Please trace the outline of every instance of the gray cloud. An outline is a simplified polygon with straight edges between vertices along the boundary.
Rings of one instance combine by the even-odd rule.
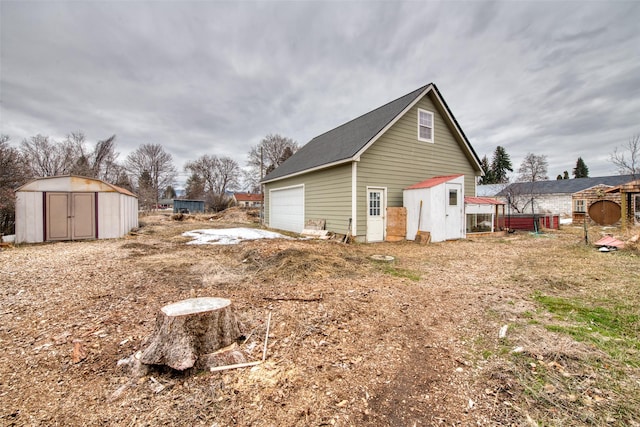
[[[171,153],[178,168],[203,154],[227,155],[244,164],[248,150],[268,133],[279,133],[304,143],[319,134],[431,81],[436,82],[479,155],[490,155],[498,144],[506,148],[516,168],[528,151],[548,155],[550,177],[573,167],[578,156],[583,156],[593,175],[617,173],[607,159],[614,148],[639,131],[637,119],[640,115],[640,35],[637,31],[640,4],[629,2],[332,2],[84,1],[27,2],[2,1],[1,6],[0,132],[9,134],[15,143],[38,133],[60,138],[72,131],[83,130],[92,141],[117,133],[118,148],[123,157],[143,143],[161,143]]]

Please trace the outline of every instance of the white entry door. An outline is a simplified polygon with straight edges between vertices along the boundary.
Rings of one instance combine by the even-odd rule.
[[[384,188],[367,188],[367,227],[366,238],[367,242],[379,242],[384,241],[385,232],[386,193]]]
[[[462,188],[461,184],[445,183],[445,194],[447,198],[445,202],[445,209],[446,213],[445,220],[445,240],[462,238],[462,201],[461,192]]]

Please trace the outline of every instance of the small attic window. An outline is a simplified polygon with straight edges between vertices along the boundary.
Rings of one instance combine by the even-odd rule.
[[[422,109],[418,109],[418,140],[426,142],[433,142],[433,113]]]

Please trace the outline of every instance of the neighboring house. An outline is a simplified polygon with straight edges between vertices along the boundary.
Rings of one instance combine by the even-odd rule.
[[[127,190],[93,178],[69,175],[36,179],[16,189],[16,243],[30,243],[51,241],[115,238],[122,237],[134,228],[138,227],[138,198]]]
[[[351,233],[358,241],[374,242],[383,241],[386,235],[386,207],[403,207],[403,190],[412,185],[437,176],[461,175],[460,204],[466,194],[475,196],[476,180],[482,173],[479,159],[436,86],[428,84],[313,139],[261,181],[265,186],[265,223],[272,228],[300,232],[308,219],[325,219],[327,230],[341,234]],[[438,215],[447,215],[443,209]]]
[[[590,219],[601,225],[610,225],[615,223],[620,220],[621,216],[620,199],[620,193],[607,192],[615,187],[609,185],[599,184],[597,185],[575,193],[572,196],[573,209],[572,220],[572,224],[582,224],[586,219]]]
[[[240,207],[251,208],[259,208],[262,206],[262,202],[263,198],[262,194],[242,193],[234,193],[233,198],[234,202]]]
[[[161,199],[158,201],[158,205],[157,208],[160,209],[172,209],[173,207],[173,200],[175,199]]]
[[[533,198],[533,209],[536,214],[543,213],[550,213],[571,219],[574,211],[584,212],[585,207],[580,205],[579,199],[573,200],[573,194],[600,185],[614,187],[633,181],[633,175],[617,175],[615,176],[581,178],[562,180],[554,180],[531,182],[519,182],[511,184],[498,193],[496,197],[507,203],[507,209],[512,213],[532,213],[531,202]]]
[[[479,197],[494,197],[501,191],[507,187],[510,183],[503,183],[499,184],[491,184],[477,185],[476,190],[476,195]]]

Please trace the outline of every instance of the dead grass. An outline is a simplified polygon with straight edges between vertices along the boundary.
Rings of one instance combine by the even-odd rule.
[[[626,357],[615,357],[599,346],[558,329],[589,326],[582,317],[555,311],[541,296],[589,311],[600,308],[629,316],[637,315],[640,298],[640,258],[634,249],[604,254],[583,243],[582,228],[568,228],[536,237],[527,233],[425,245],[408,242],[345,245],[329,241],[253,241],[234,246],[189,246],[179,234],[190,229],[236,226],[241,219],[194,217],[172,222],[168,215],[146,216],[138,233],[126,239],[22,246],[0,252],[0,346],[0,425],[187,425],[191,426],[404,425],[596,425],[639,426],[640,413],[640,374],[634,347],[621,345]],[[252,333],[242,350],[259,359],[267,314],[273,314],[267,362],[254,368],[216,373],[154,371],[139,379],[118,367],[117,361],[134,353],[151,332],[157,310],[165,304],[193,296],[230,297],[242,321]],[[369,258],[374,254],[392,255],[396,260],[385,266]],[[74,364],[73,349],[80,344],[86,356]],[[498,338],[498,329],[508,324],[506,338]],[[591,229],[591,236],[609,230]]]

